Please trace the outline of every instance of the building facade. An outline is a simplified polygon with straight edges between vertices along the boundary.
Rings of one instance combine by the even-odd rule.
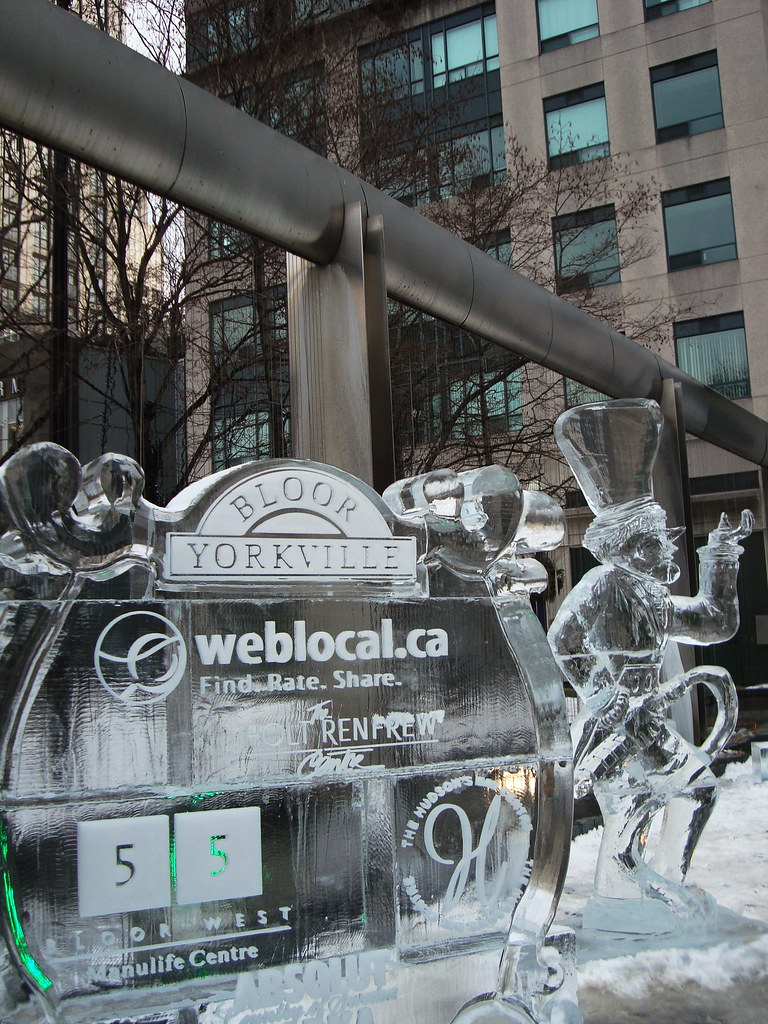
[[[764,225],[768,209],[762,180],[768,163],[768,121],[760,98],[768,85],[767,12],[764,3],[735,0],[581,0],[573,3],[539,0],[534,4],[498,4],[503,101],[515,135],[533,150],[545,149],[553,169],[562,159],[586,161],[610,151],[629,154],[633,178],[648,183],[656,197],[644,221],[619,227],[616,278],[604,287],[632,293],[649,306],[663,301],[675,312],[660,355],[764,419],[768,413],[768,347],[766,333],[768,242]],[[768,605],[765,571],[765,491],[763,470],[699,440],[689,438],[687,448],[696,539],[712,528],[721,510],[737,517],[740,507],[752,508],[759,528],[748,542],[741,575],[742,625],[738,638],[708,654],[720,659],[743,686],[764,683],[768,662],[764,618]],[[661,244],[631,267],[621,267],[621,253],[636,231],[652,232]],[[569,513],[570,564],[565,567],[572,577],[584,568],[577,546],[589,516],[574,508]],[[745,693],[741,703],[747,712],[751,701]]]
[[[763,182],[768,161],[768,122],[763,101],[768,83],[768,11],[760,0],[451,0],[371,2],[308,0],[285,5],[280,26],[264,21],[265,4],[187,0],[189,76],[359,174],[649,346],[693,376],[764,418],[768,415],[768,347],[766,343],[768,280],[768,197]],[[596,397],[574,381],[564,381],[464,334],[403,310],[393,310],[391,335],[393,390],[400,467],[413,472],[441,464],[467,466],[494,459],[513,466],[524,481],[560,489],[568,510],[568,546],[553,560],[549,615],[588,564],[579,544],[590,516],[576,487],[565,478],[548,438],[553,418],[562,407]],[[694,532],[703,537],[722,512],[751,507],[758,521],[742,569],[742,631],[720,654],[741,685],[761,684],[768,669],[765,488],[761,469],[703,442],[688,439]],[[256,370],[243,368],[248,420],[237,416],[236,401],[211,408],[218,447],[212,446],[214,468],[243,457],[275,453],[276,419]],[[198,327],[220,351],[244,332],[263,347],[270,313],[274,331],[284,331],[278,274],[264,285],[245,278],[237,314],[228,296],[198,311]],[[279,55],[280,87],[266,42],[272,32],[292,43]],[[283,408],[279,427],[289,435],[289,413]],[[234,317],[232,331],[221,333],[225,316]]]

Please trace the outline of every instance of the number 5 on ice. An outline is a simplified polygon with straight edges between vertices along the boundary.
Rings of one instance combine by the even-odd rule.
[[[179,905],[262,895],[262,854],[260,808],[250,807],[176,814],[172,817],[157,815],[79,822],[77,828],[78,894],[80,916],[87,917],[165,907],[172,903],[172,875],[175,879],[175,903]],[[175,873],[171,868],[172,848],[175,852]],[[171,823],[173,828],[173,845],[171,841]]]

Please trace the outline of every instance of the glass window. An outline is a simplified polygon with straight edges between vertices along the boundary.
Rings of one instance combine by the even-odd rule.
[[[522,402],[520,372],[509,370],[509,356],[469,333],[420,313],[410,312],[403,317],[404,311],[393,308],[390,326],[393,343],[392,378],[396,437],[402,451],[433,442],[454,442],[487,437],[491,434],[508,434],[522,427]],[[504,246],[507,240],[500,234],[497,240],[499,246]],[[494,249],[493,240],[489,239],[488,250]]]
[[[601,392],[586,385],[564,376],[565,396],[566,407],[569,408],[584,404],[599,402],[607,400],[608,396]]]
[[[675,348],[678,365],[687,373],[731,400],[750,397],[750,383],[743,313],[738,312],[680,322],[674,325]]]
[[[246,9],[244,4],[236,4],[227,10],[227,26],[231,48],[234,53],[244,52],[249,48],[251,37],[247,23]]]
[[[486,16],[483,20],[483,25],[485,49],[485,71],[497,70],[499,67],[499,50],[497,30],[497,23],[496,14]]]
[[[669,271],[707,264],[715,263],[738,258],[729,178],[725,178],[693,186],[672,190],[662,194]]]
[[[645,0],[645,17],[647,21],[688,9],[710,2],[710,0]]]
[[[487,419],[489,427],[492,431],[501,432],[522,428],[522,413],[520,375],[516,369],[501,380],[495,382],[486,388],[484,397],[487,409]]]
[[[411,95],[417,95],[424,92],[424,69],[423,48],[421,40],[403,42],[389,48],[374,53],[361,59],[361,82],[364,95],[368,97],[378,97],[382,102],[395,101]]]
[[[211,303],[211,343],[213,359],[212,438],[213,465],[216,470],[253,458],[278,457],[288,454],[289,413],[287,335],[284,285],[269,288],[257,301],[255,296],[243,295]],[[262,320],[257,320],[257,308],[261,310]]]
[[[436,32],[431,33],[430,44],[432,59],[432,74],[434,88],[442,88],[448,83],[454,83],[499,67],[496,19],[494,14]]]
[[[258,458],[268,458],[270,454],[269,435],[269,418],[267,412],[225,411],[217,410],[213,427],[213,450],[212,459],[214,471]]]
[[[485,239],[481,247],[487,254],[492,256],[501,262],[506,264],[510,264],[512,259],[512,252],[511,235],[509,229],[505,229],[494,233]]]
[[[21,402],[17,395],[0,401],[0,455],[4,455],[13,445],[22,428],[21,411]]]
[[[79,308],[79,285],[77,240],[74,236],[74,234],[70,234],[68,242],[67,279],[67,296],[70,309],[69,314],[70,318],[69,322],[71,327],[75,325]]]
[[[105,235],[107,219],[103,191],[103,179],[96,178],[92,194],[88,201],[91,224],[84,230],[81,244],[84,257],[81,266],[84,276],[84,296],[93,308],[97,309],[103,304],[106,291],[107,268],[106,259],[107,254],[103,243]]]
[[[187,12],[186,17],[186,52],[187,70],[197,69],[213,56],[209,43],[208,17],[206,12],[202,11],[197,13]]]
[[[544,106],[550,167],[555,168],[569,164],[580,163],[608,155],[610,151],[604,85],[601,83],[545,99]]]
[[[650,69],[657,142],[698,134],[724,127],[716,50]]]
[[[502,180],[506,171],[499,74],[499,60],[496,18],[493,4],[487,4],[430,22],[394,38],[360,48],[361,89],[369,101],[361,109],[365,178],[409,205],[450,197],[472,185],[481,186]]]
[[[244,348],[254,342],[255,327],[253,298],[247,296],[239,296],[234,298],[217,302],[211,304],[211,342],[214,355],[225,355],[244,354]]]
[[[540,47],[542,53],[576,43],[599,35],[597,0],[537,0]]]
[[[327,0],[294,0],[293,6],[296,20],[300,23],[314,16],[317,16],[319,11],[325,12],[330,6]]]
[[[220,259],[240,254],[248,248],[250,241],[250,236],[241,230],[219,221],[211,219],[209,223],[209,233],[208,237],[209,247],[209,255],[211,259]]]
[[[447,393],[447,407],[444,411],[444,422],[454,421],[451,432],[454,437],[477,437],[489,432],[505,432],[518,429],[522,426],[522,419],[519,371],[515,371],[496,380],[493,374],[476,374],[450,382]]]
[[[272,127],[322,155],[327,153],[327,141],[325,95],[322,66],[310,65],[299,72],[284,76],[275,83],[272,95],[266,97],[262,119]]]
[[[416,206],[430,199],[430,178],[427,172],[428,164],[427,154],[422,151],[417,153],[405,152],[380,157],[375,163],[375,185],[407,206]]]
[[[50,253],[49,242],[49,223],[45,216],[41,215],[29,225],[27,241],[27,267],[30,287],[27,306],[32,318],[45,321],[48,317],[48,298]],[[98,278],[98,283],[103,293],[105,272],[99,273],[104,260],[104,255],[86,234],[86,244],[90,250],[91,261]],[[91,301],[99,302],[98,289],[91,289]]]
[[[320,20],[328,18],[340,13],[358,8],[369,2],[369,0],[292,0],[296,19],[299,23],[314,18]]]
[[[585,290],[601,285],[620,281],[619,253],[614,206],[607,206],[560,216],[553,219],[553,229],[557,287],[559,293]]]
[[[249,50],[256,38],[255,32],[249,23],[249,12],[246,3],[236,3],[229,1],[200,11],[186,13],[186,37],[187,63],[189,70],[194,70],[207,63],[214,62]]]
[[[18,303],[19,295],[18,262],[13,254],[7,255],[4,246],[0,256],[0,309],[7,315],[15,311]]]
[[[489,129],[484,128],[466,135],[448,140],[438,145],[438,157],[440,180],[440,198],[448,198],[462,189],[475,185],[493,184],[503,180],[506,171],[503,126],[500,124]]]
[[[6,312],[14,311],[19,295],[20,227],[21,167],[22,153],[20,141],[12,136],[5,136],[2,141],[2,163],[3,171],[0,196],[2,207],[0,214],[0,302]]]

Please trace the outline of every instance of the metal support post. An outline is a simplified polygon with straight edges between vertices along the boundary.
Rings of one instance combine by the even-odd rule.
[[[677,564],[681,570],[679,579],[671,589],[680,595],[690,595],[697,590],[697,567],[691,505],[682,395],[680,385],[671,379],[665,379],[661,383],[658,399],[664,418],[664,423],[659,454],[656,460],[653,474],[654,496],[667,513],[667,521],[670,526],[685,526],[685,532],[678,542]],[[676,726],[683,736],[693,742],[698,742],[701,726],[698,696],[694,689],[673,705],[672,712]],[[669,643],[665,663],[665,672],[687,671],[696,665],[696,653],[694,647]]]
[[[395,479],[383,251],[383,232],[381,216],[364,225],[360,202],[346,206],[342,239],[335,261],[322,267],[289,253],[287,257],[288,326],[291,375],[291,410],[294,457],[326,462],[359,477],[380,491]]]

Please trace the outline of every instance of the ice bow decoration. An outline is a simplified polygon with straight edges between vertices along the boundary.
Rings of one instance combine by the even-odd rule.
[[[124,455],[106,454],[82,467],[70,451],[51,443],[39,443],[23,449],[11,457],[0,469],[0,565],[25,575],[43,572],[50,575],[108,578],[147,560],[143,552],[133,545],[132,522],[141,500],[145,476],[137,463]]]
[[[561,543],[564,531],[563,513],[555,501],[543,492],[523,489],[514,473],[502,466],[489,466],[476,470],[457,473],[451,470],[438,470],[394,484],[384,492],[384,498],[403,523],[423,523],[427,532],[426,564],[441,564],[463,580],[484,579],[494,595],[507,591],[541,592],[547,585],[546,569],[531,556],[536,552],[555,548]]]

